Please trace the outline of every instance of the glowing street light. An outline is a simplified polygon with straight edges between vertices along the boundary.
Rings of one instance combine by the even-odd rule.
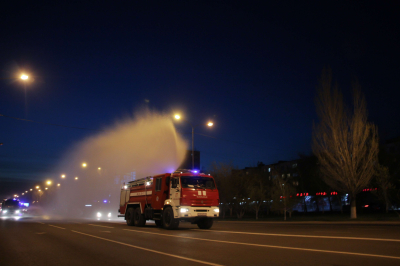
[[[14,197],[18,197],[17,193],[16,195],[15,193]]]
[[[62,178],[64,179],[66,176],[65,174],[62,174],[61,177]]]
[[[37,186],[36,185],[36,189],[39,189],[41,187]]]
[[[28,80],[29,76],[25,74],[21,74],[20,79],[24,80]]]
[[[191,153],[192,157],[192,169],[194,169],[194,128],[198,126],[199,125],[194,126],[188,121],[184,119],[181,120],[183,120],[189,124],[191,125],[192,129],[192,155]],[[180,120],[181,118],[182,117],[178,114],[175,114],[174,118],[177,120]],[[213,126],[213,122],[209,121],[207,124],[208,127],[212,127]]]
[[[28,193],[28,191],[25,191],[25,193]]]
[[[38,191],[41,192],[40,188]]]
[[[87,163],[83,162],[85,163],[82,163],[82,167],[85,167],[83,168],[87,167]]]
[[[58,183],[57,185],[59,188],[60,184],[60,183]]]
[[[101,167],[98,167],[98,170],[101,170]]]
[[[30,191],[33,191],[33,189],[30,189]]]
[[[75,177],[75,180],[78,180],[78,177]]]
[[[47,186],[45,189],[46,190],[48,190]]]
[[[52,183],[50,180],[46,182],[47,185],[51,185]]]

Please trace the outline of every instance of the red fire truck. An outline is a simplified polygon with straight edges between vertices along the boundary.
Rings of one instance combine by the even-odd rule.
[[[213,218],[219,217],[219,194],[212,176],[200,173],[196,170],[181,170],[173,172],[139,179],[125,184],[121,190],[120,202],[119,217],[124,217],[128,226],[144,226],[147,220],[154,220],[157,226],[167,229],[174,229],[178,227],[181,220],[189,221],[193,224],[197,224],[200,229],[208,229],[212,227],[213,223]]]

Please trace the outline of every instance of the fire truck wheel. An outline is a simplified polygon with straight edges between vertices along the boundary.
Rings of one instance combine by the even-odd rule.
[[[145,225],[146,221],[143,214],[141,214],[141,211],[139,207],[134,209],[133,217],[134,225],[140,227],[146,226]]]
[[[126,214],[126,222],[128,226],[134,226],[134,209],[132,208],[128,208]]]
[[[213,223],[213,219],[211,218],[203,218],[205,219],[200,219],[197,224],[200,229],[210,229],[212,227]]]
[[[155,220],[155,223],[157,227],[162,227],[162,220]]]
[[[171,207],[166,207],[163,212],[163,224],[164,228],[169,230],[174,229],[176,229],[179,225],[179,220],[174,218],[174,216],[173,211]]]

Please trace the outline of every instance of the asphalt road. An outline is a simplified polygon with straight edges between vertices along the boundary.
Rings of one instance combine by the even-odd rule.
[[[143,228],[130,227],[120,221],[58,220],[20,219],[21,220],[3,219],[0,223],[0,266],[17,265],[66,265],[70,266],[91,265],[239,265],[373,265],[400,265],[400,224],[304,223],[238,222],[215,222],[212,230],[198,230],[196,225],[181,222],[179,230],[169,231],[155,227],[154,223],[149,223]]]

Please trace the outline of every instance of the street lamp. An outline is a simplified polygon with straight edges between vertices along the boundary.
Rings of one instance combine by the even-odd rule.
[[[75,177],[75,180],[78,180],[78,177]]]
[[[51,185],[52,183],[50,180],[46,182],[47,185]]]
[[[64,179],[66,176],[65,174],[62,174],[61,177],[62,178]]]
[[[202,124],[197,125],[195,126],[187,120],[182,118],[179,114],[175,114],[174,118],[177,120],[179,120],[181,119],[189,124],[192,128],[192,155],[191,153],[192,159],[192,169],[194,169],[194,128]],[[207,124],[207,126],[211,127],[213,126],[213,122],[209,121]]]
[[[25,102],[25,118],[27,118],[27,109],[28,111],[27,102],[27,96],[26,83],[28,82],[29,76],[25,74],[21,74],[20,79],[23,81],[24,85]]]
[[[85,163],[82,163],[82,167],[84,168],[87,167],[87,163],[83,162]]]

